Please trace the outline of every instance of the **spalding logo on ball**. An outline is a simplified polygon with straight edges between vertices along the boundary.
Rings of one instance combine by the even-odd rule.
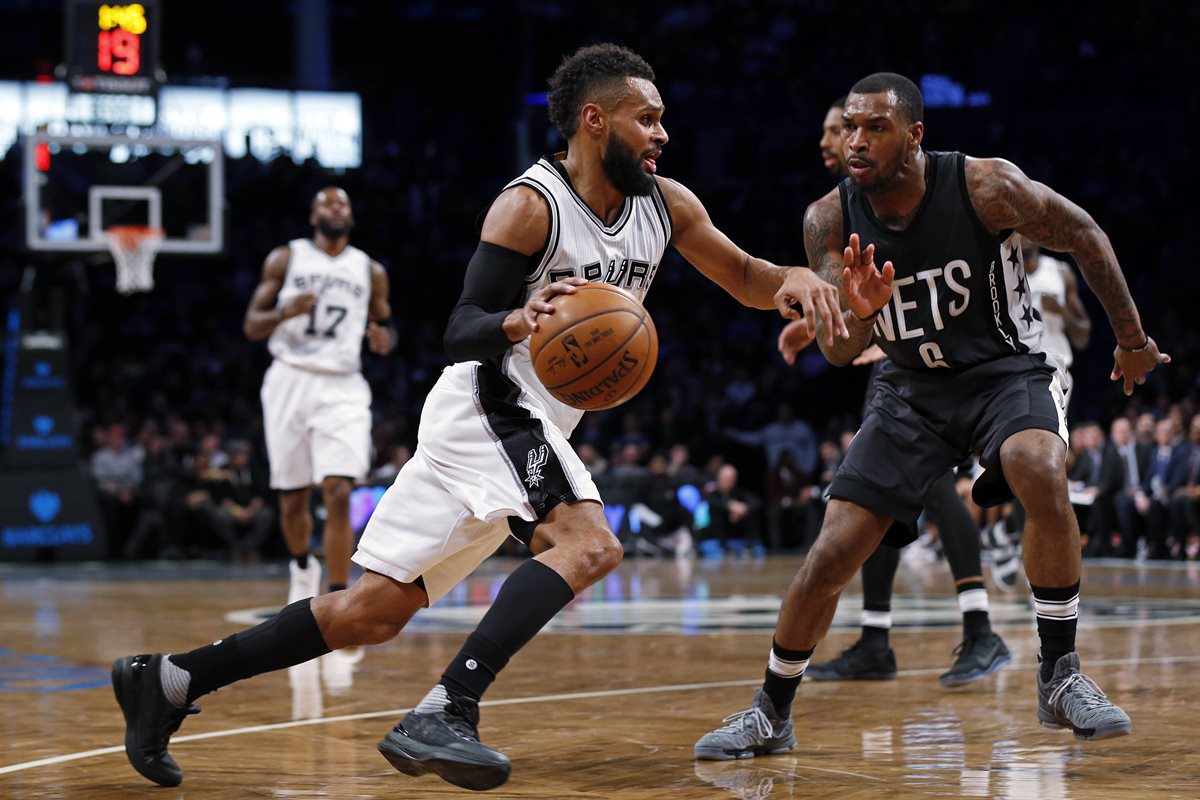
[[[638,300],[624,290],[605,283],[589,283],[578,287],[576,293],[555,296],[550,302],[555,308],[554,314],[538,316],[538,330],[531,335],[530,354],[536,374],[553,396],[565,404],[580,410],[600,410],[614,408],[634,397],[647,383],[656,365],[658,346],[656,329],[648,313]]]

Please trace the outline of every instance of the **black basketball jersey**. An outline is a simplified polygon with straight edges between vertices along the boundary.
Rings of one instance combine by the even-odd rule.
[[[892,299],[880,310],[872,336],[895,365],[910,369],[963,369],[1003,357],[1038,351],[1043,327],[1024,270],[1017,236],[1011,230],[992,235],[977,217],[967,194],[963,153],[927,152],[926,191],[915,217],[903,232],[889,229],[880,222],[869,205],[868,197],[847,178],[839,185],[845,237],[858,232],[862,247],[875,244],[874,262],[880,268],[890,259],[896,271]]]

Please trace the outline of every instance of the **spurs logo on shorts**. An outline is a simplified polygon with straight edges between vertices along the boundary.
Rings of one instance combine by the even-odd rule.
[[[546,463],[548,459],[548,445],[540,445],[542,446],[530,449],[527,454],[525,483],[531,488],[538,487],[543,479],[542,468]]]

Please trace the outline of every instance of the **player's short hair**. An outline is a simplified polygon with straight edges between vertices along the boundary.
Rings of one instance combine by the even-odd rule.
[[[626,87],[626,78],[632,77],[655,81],[654,70],[643,58],[627,48],[611,43],[604,43],[581,48],[564,59],[549,80],[548,103],[550,120],[565,138],[569,139],[577,132],[581,109],[587,102],[600,102],[604,96]]]
[[[847,97],[846,95],[842,95],[836,99],[830,104],[830,108],[845,108]]]
[[[868,76],[858,81],[851,89],[851,94],[873,94],[894,92],[897,99],[898,107],[905,116],[908,123],[923,122],[924,103],[921,92],[917,85],[909,79],[896,73],[880,72]]]
[[[341,192],[349,198],[348,192],[340,186],[329,184],[325,184],[312,193],[310,203],[310,208],[315,208],[321,195],[327,192]]]

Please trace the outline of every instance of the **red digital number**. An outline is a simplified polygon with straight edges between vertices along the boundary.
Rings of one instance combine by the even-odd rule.
[[[100,31],[98,37],[97,66],[101,71],[114,73],[120,75],[136,75],[140,68],[140,36],[119,28],[109,31]]]

